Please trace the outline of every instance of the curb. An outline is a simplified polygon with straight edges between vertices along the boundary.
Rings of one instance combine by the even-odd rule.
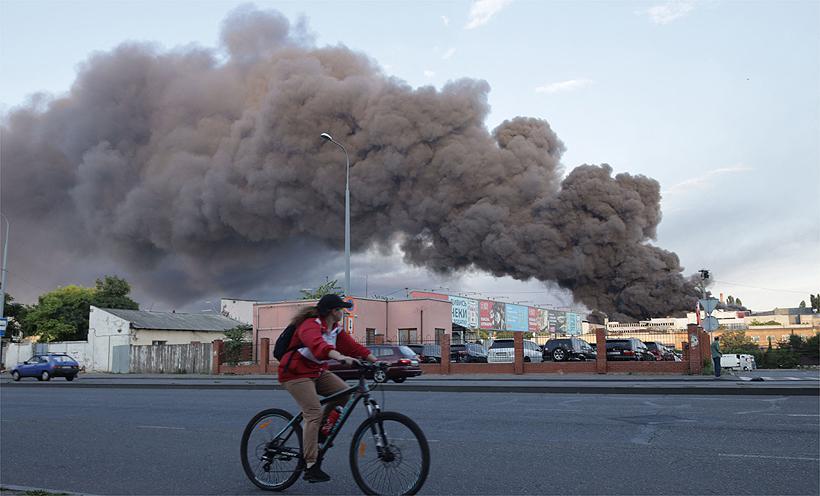
[[[708,386],[699,387],[639,386],[632,385],[619,387],[605,386],[587,386],[583,387],[561,386],[507,386],[463,385],[381,385],[377,389],[394,392],[457,392],[480,393],[520,393],[543,394],[621,394],[644,395],[743,395],[820,396],[820,387],[744,386],[745,385],[720,387]],[[30,383],[15,383],[14,388],[86,388],[196,390],[210,389],[225,390],[285,390],[283,386],[271,384],[101,384],[75,383]]]

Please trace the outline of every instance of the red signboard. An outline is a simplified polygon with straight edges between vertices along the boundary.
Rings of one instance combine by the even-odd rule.
[[[479,327],[482,329],[493,329],[493,321],[491,313],[492,305],[492,301],[483,300],[479,300]]]
[[[541,317],[539,309],[532,307],[528,307],[528,326],[529,332],[533,332],[535,333],[540,331],[540,323]]]

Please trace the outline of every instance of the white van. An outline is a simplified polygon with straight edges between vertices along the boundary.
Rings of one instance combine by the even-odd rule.
[[[720,363],[721,367],[730,370],[740,370],[749,371],[756,368],[756,363],[753,355],[747,354],[722,354]]]

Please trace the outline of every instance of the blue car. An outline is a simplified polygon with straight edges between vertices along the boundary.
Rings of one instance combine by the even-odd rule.
[[[14,381],[18,381],[23,377],[35,377],[41,381],[47,381],[54,377],[65,377],[67,381],[72,381],[77,376],[80,368],[78,362],[68,355],[55,353],[44,354],[36,355],[24,362],[16,365],[11,371],[11,375]]]

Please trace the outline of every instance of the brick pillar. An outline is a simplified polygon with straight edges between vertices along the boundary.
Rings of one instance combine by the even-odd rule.
[[[266,374],[269,373],[270,349],[270,338],[261,338],[259,348],[258,358],[258,362],[260,373]]]
[[[212,373],[216,375],[220,374],[220,357],[222,354],[224,344],[222,340],[216,340],[212,342]]]
[[[441,356],[441,360],[439,369],[439,373],[445,375],[449,375],[451,366],[450,361],[450,344],[451,336],[445,333],[441,337],[440,348]]]
[[[607,369],[606,350],[606,329],[601,328],[596,330],[596,351],[597,355],[596,364],[596,372],[599,374],[606,374]]]
[[[524,373],[524,361],[523,338],[523,332],[514,332],[514,374],[520,375]]]
[[[701,351],[704,345],[700,339],[700,335],[698,326],[694,324],[689,324],[687,327],[687,331],[689,342],[689,362],[690,374],[695,375],[701,374],[702,370],[702,356]]]

